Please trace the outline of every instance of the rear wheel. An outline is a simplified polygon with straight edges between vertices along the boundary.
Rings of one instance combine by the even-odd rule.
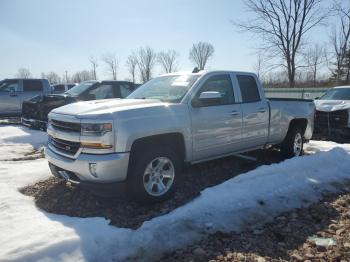
[[[283,143],[282,144],[281,150],[283,155],[288,158],[300,156],[303,154],[303,143],[304,145],[303,137],[303,133],[300,127],[294,127],[288,131],[287,135]]]
[[[178,181],[178,175],[180,171],[180,161],[174,152],[169,147],[156,147],[150,150],[144,150],[144,152],[138,152],[133,156],[132,156],[128,181],[128,191],[132,197],[139,201],[148,202],[158,202],[167,199],[173,192]]]

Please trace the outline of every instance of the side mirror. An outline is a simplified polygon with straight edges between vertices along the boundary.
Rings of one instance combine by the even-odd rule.
[[[319,98],[320,97],[316,97],[315,99],[314,97],[314,100],[318,100]]]
[[[221,93],[214,91],[209,91],[205,92],[202,92],[198,98],[193,100],[192,104],[194,107],[209,106],[219,104],[221,101],[222,97]]]
[[[207,101],[210,100],[214,100],[221,99],[222,97],[220,93],[215,91],[209,91],[207,92],[202,92],[199,97],[199,100]]]

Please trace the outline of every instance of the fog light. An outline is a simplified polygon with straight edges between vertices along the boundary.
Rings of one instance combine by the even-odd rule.
[[[97,164],[95,163],[89,163],[89,170],[92,176],[93,176],[97,178],[98,177],[97,174]]]

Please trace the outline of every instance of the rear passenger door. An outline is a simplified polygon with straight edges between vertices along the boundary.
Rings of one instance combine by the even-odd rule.
[[[35,96],[43,93],[43,84],[41,80],[22,80],[23,82],[22,88],[21,99],[22,102],[31,98]]]
[[[249,74],[239,73],[236,77],[241,93],[243,121],[242,126],[242,141],[245,149],[252,149],[256,147],[264,145],[267,141],[268,136],[269,120],[269,110],[267,101],[264,95],[263,90],[259,89],[257,84],[257,80],[254,76]]]

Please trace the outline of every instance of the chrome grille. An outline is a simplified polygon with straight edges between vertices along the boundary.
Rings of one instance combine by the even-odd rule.
[[[72,122],[67,122],[51,119],[51,124],[55,129],[65,131],[75,132],[79,132],[79,134],[81,130],[81,126],[80,123]]]
[[[315,126],[319,128],[323,128],[328,127],[329,123],[329,127],[333,128],[338,127],[343,127],[347,125],[348,121],[348,111],[346,110],[339,110],[331,112],[316,111],[315,116]]]
[[[49,136],[49,144],[51,145],[57,150],[65,154],[74,156],[78,150],[80,146],[80,143],[78,142],[74,142],[60,139]]]

